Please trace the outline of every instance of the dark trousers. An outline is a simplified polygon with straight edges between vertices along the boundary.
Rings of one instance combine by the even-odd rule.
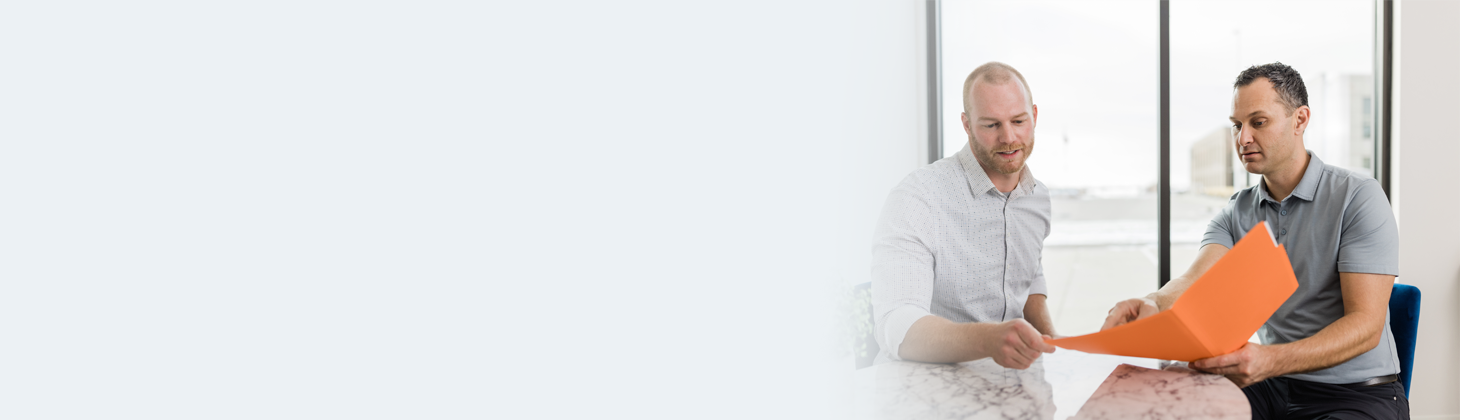
[[[1409,419],[1409,404],[1402,385],[1398,382],[1372,386],[1341,385],[1327,384],[1280,377],[1266,380],[1242,389],[1251,406],[1253,420],[1366,419]]]

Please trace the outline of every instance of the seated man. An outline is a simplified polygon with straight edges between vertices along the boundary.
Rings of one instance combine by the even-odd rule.
[[[966,79],[963,89],[964,111],[960,116],[970,143],[958,153],[912,172],[889,194],[873,240],[872,293],[876,340],[881,348],[877,361],[898,360],[949,363],[992,357],[1001,366],[1025,369],[1042,353],[1055,350],[1041,339],[1054,334],[1045,302],[1046,287],[1040,264],[1042,244],[1050,230],[1051,206],[1047,188],[1036,181],[1024,163],[1033,149],[1037,109],[1022,74],[1006,64],[991,62],[976,68]]]
[[[1284,245],[1300,287],[1258,331],[1262,344],[1249,344],[1230,354],[1192,362],[1193,369],[1225,375],[1245,391],[1255,419],[1368,418],[1391,419],[1409,417],[1404,388],[1396,381],[1400,363],[1387,321],[1387,301],[1398,270],[1397,227],[1388,200],[1377,181],[1325,163],[1304,149],[1303,135],[1310,119],[1306,90],[1300,75],[1288,65],[1274,63],[1248,68],[1236,78],[1231,117],[1235,147],[1247,171],[1263,175],[1260,184],[1235,193],[1222,213],[1209,224],[1197,258],[1187,272],[1145,298],[1122,301],[1112,309],[1102,330],[1165,310],[1198,278],[1208,270],[1259,221],[1266,221],[1278,242]]]

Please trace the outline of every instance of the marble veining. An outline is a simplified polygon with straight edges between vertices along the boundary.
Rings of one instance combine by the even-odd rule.
[[[1250,409],[1245,396],[1234,384],[1222,376],[1205,374],[1182,368],[1170,370],[1156,370],[1129,365],[1120,365],[1112,373],[1072,419],[1085,420],[1128,419],[1162,419],[1185,420],[1212,419],[1235,419],[1250,420]]]
[[[1204,374],[1179,367],[1159,371],[1156,360],[1090,354],[1062,349],[1055,353],[1043,356],[1028,370],[1005,369],[988,359],[958,364],[934,364],[910,362],[894,362],[877,365],[857,371],[857,395],[871,412],[860,414],[883,419],[1020,419],[1061,420],[1068,418],[1089,419],[1248,419],[1249,411],[1245,398],[1237,387],[1221,376]]]
[[[960,364],[933,364],[898,362],[878,366],[876,394],[879,418],[896,419],[1049,419],[1054,415],[1051,386],[1043,377],[1043,366],[1036,365],[1027,370],[1004,369],[988,359]]]

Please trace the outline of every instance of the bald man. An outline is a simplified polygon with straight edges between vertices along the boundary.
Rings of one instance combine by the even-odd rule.
[[[1025,163],[1033,149],[1038,111],[1025,78],[1013,67],[992,61],[971,71],[963,86],[964,109],[960,117],[969,142],[960,152],[911,173],[892,191],[886,201],[874,237],[871,291],[875,321],[875,336],[881,349],[876,361],[900,360],[949,363],[991,358],[1002,366],[1025,370],[1042,354],[1056,350],[1042,339],[1055,334],[1046,305],[1046,287],[1040,263],[1043,241],[1050,232],[1051,207],[1048,189],[1035,179]]]

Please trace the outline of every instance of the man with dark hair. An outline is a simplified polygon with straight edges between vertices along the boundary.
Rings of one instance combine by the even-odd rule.
[[[1409,408],[1403,387],[1396,381],[1399,370],[1398,356],[1388,324],[1387,301],[1398,270],[1397,226],[1387,199],[1376,180],[1325,163],[1304,148],[1303,135],[1311,116],[1306,90],[1298,72],[1280,62],[1251,67],[1237,76],[1230,118],[1235,148],[1247,172],[1263,175],[1260,184],[1235,193],[1222,213],[1209,224],[1198,255],[1188,271],[1148,297],[1121,301],[1110,311],[1103,330],[1164,311],[1258,222],[1266,222],[1278,243],[1284,245],[1300,287],[1258,330],[1262,344],[1249,343],[1233,353],[1191,362],[1191,368],[1224,375],[1241,387],[1250,400],[1253,419],[1407,419]]]
[[[991,358],[1002,367],[1026,369],[1042,354],[1055,350],[1042,339],[1055,334],[1045,301],[1046,287],[1040,263],[1043,240],[1050,234],[1051,207],[1048,189],[1034,178],[1025,163],[1033,148],[1038,109],[1021,73],[1006,64],[990,61],[971,72],[964,83],[962,123],[969,140],[960,152],[912,172],[890,193],[877,226],[872,253],[872,295],[875,324],[874,335],[882,350],[876,361],[900,360],[945,363]]]

